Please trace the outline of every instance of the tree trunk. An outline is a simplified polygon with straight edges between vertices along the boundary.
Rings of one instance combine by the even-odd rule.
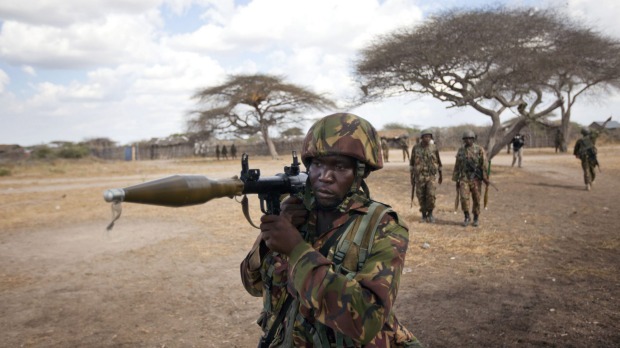
[[[279,156],[277,152],[274,144],[271,138],[269,137],[268,128],[267,126],[263,126],[262,128],[261,126],[261,132],[263,136],[263,138],[268,147],[272,159],[279,159]]]
[[[560,129],[562,136],[562,142],[560,147],[560,151],[564,153],[567,152],[568,145],[568,141],[570,137],[570,116],[571,112],[570,107],[567,109],[562,108],[561,128]]]

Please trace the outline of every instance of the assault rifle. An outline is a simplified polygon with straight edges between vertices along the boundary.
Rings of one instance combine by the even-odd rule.
[[[202,175],[175,175],[124,188],[117,188],[106,190],[103,195],[106,202],[112,203],[112,209],[115,214],[112,221],[108,227],[108,231],[113,227],[114,223],[120,216],[120,203],[125,202],[174,207],[179,207],[203,204],[215,198],[227,197],[231,198],[244,195],[242,202],[244,215],[251,225],[257,228],[249,217],[246,194],[257,194],[260,200],[261,211],[265,214],[276,215],[280,213],[280,197],[285,194],[295,195],[304,193],[308,174],[300,171],[300,164],[295,151],[292,152],[293,160],[291,166],[284,166],[284,173],[280,173],[273,176],[261,177],[260,169],[249,169],[248,155],[244,153],[241,157],[241,172],[239,177],[235,176],[229,179],[214,180]]]

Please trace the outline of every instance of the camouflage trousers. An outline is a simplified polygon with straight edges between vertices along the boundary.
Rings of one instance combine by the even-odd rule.
[[[424,213],[432,211],[435,207],[436,197],[436,183],[434,175],[433,177],[420,177],[416,178],[416,194],[420,207],[420,212]]]
[[[590,184],[595,180],[596,174],[595,170],[595,166],[587,157],[585,158],[581,158],[581,163],[583,171],[584,177],[584,181],[586,185]]]
[[[482,185],[480,180],[474,179],[473,180],[463,181],[460,182],[460,190],[459,190],[462,212],[469,212],[469,201],[471,196],[473,206],[472,212],[475,216],[480,214],[481,189]]]

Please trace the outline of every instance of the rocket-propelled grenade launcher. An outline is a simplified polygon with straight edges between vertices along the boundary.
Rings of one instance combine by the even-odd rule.
[[[114,223],[120,216],[120,203],[124,202],[175,207],[191,206],[205,203],[215,198],[227,197],[232,198],[236,196],[251,194],[257,194],[260,200],[261,210],[264,214],[280,214],[280,197],[285,194],[296,195],[303,194],[306,185],[307,173],[300,171],[300,163],[294,150],[292,166],[284,166],[284,172],[274,176],[260,177],[260,169],[249,169],[248,160],[248,155],[244,153],[241,157],[242,170],[239,177],[235,177],[228,179],[211,179],[202,175],[175,175],[124,188],[118,188],[106,190],[103,195],[106,202],[113,203],[112,210],[116,214],[107,229],[111,229]],[[242,202],[244,214],[250,223],[254,226],[249,217],[246,196]]]

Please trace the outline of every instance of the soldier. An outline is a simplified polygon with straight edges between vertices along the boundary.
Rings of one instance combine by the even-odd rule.
[[[518,167],[521,168],[522,160],[522,149],[524,145],[525,142],[523,137],[521,134],[517,133],[513,138],[510,144],[512,145],[513,151],[513,158],[512,165],[510,166],[515,167],[514,166],[518,159]]]
[[[595,145],[597,139],[600,134],[596,131],[592,131],[587,127],[583,127],[581,131],[582,136],[583,137],[576,142],[573,153],[575,157],[580,159],[583,171],[585,186],[586,184],[586,190],[589,191],[596,178],[595,167],[599,164],[597,158],[597,149]]]
[[[327,116],[316,122],[307,134],[303,144],[301,158],[308,171],[308,186],[303,197],[290,197],[284,200],[281,214],[261,216],[261,233],[250,252],[241,264],[241,275],[244,286],[251,295],[263,297],[264,308],[258,321],[264,332],[259,347],[362,347],[420,346],[414,336],[398,322],[393,310],[408,243],[408,231],[402,220],[387,206],[370,199],[364,180],[371,172],[382,168],[380,140],[373,126],[364,119],[353,114],[341,113]]]
[[[557,128],[556,131],[554,139],[555,151],[555,153],[558,153],[558,151],[563,152],[562,145],[564,140],[563,137],[562,132],[560,128]]]
[[[227,154],[228,153],[226,145],[223,145],[221,152],[222,157],[226,160],[228,159]]]
[[[403,162],[407,161],[406,160],[406,159],[410,159],[410,154],[409,154],[407,138],[407,137],[402,136],[404,137],[399,138],[399,146],[400,146],[403,153]]]
[[[233,143],[231,146],[231,155],[232,159],[236,159],[236,155],[237,151],[235,144]]]
[[[218,143],[216,146],[216,156],[217,160],[220,160],[220,148]]]
[[[385,163],[388,163],[389,161],[389,145],[385,137],[381,137],[381,147],[383,155],[383,159]]]
[[[457,188],[460,194],[461,206],[464,213],[464,219],[463,226],[468,226],[470,222],[469,204],[470,194],[472,199],[473,207],[472,211],[474,216],[473,226],[478,226],[479,222],[481,190],[481,183],[489,184],[487,170],[487,164],[486,153],[482,147],[474,143],[475,135],[473,131],[469,130],[464,132],[462,137],[464,144],[457,152],[455,165],[452,180],[456,182]]]
[[[437,147],[431,143],[433,136],[432,131],[428,130],[423,130],[420,134],[421,141],[413,147],[411,151],[410,168],[411,180],[412,184],[415,188],[417,197],[420,205],[420,211],[422,214],[422,221],[426,221],[430,223],[434,223],[435,219],[433,215],[433,210],[435,207],[436,194],[435,196],[436,187],[435,182],[442,183],[442,165]]]

